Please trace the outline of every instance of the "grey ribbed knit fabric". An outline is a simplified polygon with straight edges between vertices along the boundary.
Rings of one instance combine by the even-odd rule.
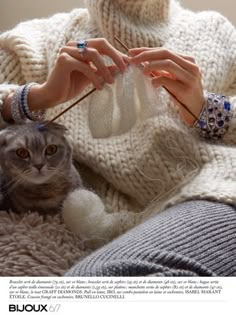
[[[65,276],[146,276],[150,275],[161,276],[236,276],[236,208],[228,205],[206,201],[190,201],[172,207],[150,219],[87,257],[72,268]]]

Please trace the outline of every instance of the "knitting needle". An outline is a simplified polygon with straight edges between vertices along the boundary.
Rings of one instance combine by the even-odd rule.
[[[86,98],[95,91],[98,89],[94,88],[93,89],[89,91],[89,92],[79,99],[77,100],[71,105],[61,112],[59,114],[49,121],[48,121],[42,125],[45,127],[56,120],[57,119],[69,110],[79,103]]]
[[[186,105],[181,102],[165,87],[163,87],[181,106],[191,115],[196,119],[197,122],[199,120],[193,112],[192,114],[192,112]],[[129,48],[123,43],[121,42],[119,38],[117,38],[114,34],[114,39],[128,52],[129,52]],[[152,73],[150,73],[151,77],[157,77]],[[143,65],[145,64],[141,63],[142,68],[145,66]]]
[[[43,123],[44,128],[45,127],[56,120],[57,119],[72,108],[86,98],[91,94],[97,90],[98,89],[94,88],[92,89],[86,94],[84,96],[77,100],[72,104],[49,121],[48,121],[45,123]]]

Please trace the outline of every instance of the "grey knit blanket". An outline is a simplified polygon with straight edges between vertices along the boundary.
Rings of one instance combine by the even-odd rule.
[[[152,218],[100,249],[88,256],[73,267],[65,276],[181,276],[236,276],[236,208],[232,206],[206,201],[189,201],[170,208]]]

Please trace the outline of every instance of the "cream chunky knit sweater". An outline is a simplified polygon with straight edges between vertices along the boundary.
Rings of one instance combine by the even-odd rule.
[[[151,213],[155,213],[168,205],[191,199],[209,199],[236,204],[236,120],[234,116],[229,130],[221,144],[207,143],[181,122],[180,118],[174,114],[173,101],[161,88],[156,91],[158,114],[140,119],[135,111],[135,104],[137,97],[132,97],[124,91],[133,91],[140,75],[134,75],[131,68],[124,78],[120,77],[112,88],[106,88],[101,92],[97,92],[60,118],[58,122],[65,124],[69,130],[69,139],[73,142],[75,158],[84,166],[82,172],[85,179],[103,200],[107,212],[115,212],[122,213],[119,224],[119,233],[137,223]],[[94,37],[106,37],[118,50],[123,48],[112,38],[115,34],[129,47],[147,46],[152,47],[161,46],[179,53],[193,56],[202,72],[204,88],[209,91],[221,93],[231,96],[233,104],[236,93],[236,30],[221,14],[213,12],[194,13],[184,9],[174,0],[87,0],[87,9],[77,9],[65,14],[58,14],[47,19],[35,20],[19,24],[16,28],[0,35],[0,107],[7,94],[15,89],[17,85],[32,81],[37,82],[44,82],[58,55],[59,49],[69,41]],[[117,116],[117,110],[123,101],[135,116],[135,121],[123,130]],[[67,103],[52,109],[48,113],[49,117],[54,117]],[[96,129],[93,125],[97,118],[101,127]],[[103,117],[106,128],[99,121],[99,117]],[[140,107],[148,106],[141,101]],[[123,94],[119,93],[123,83]]]

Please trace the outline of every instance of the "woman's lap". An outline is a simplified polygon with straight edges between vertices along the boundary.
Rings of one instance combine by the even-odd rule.
[[[129,231],[115,240],[99,249],[75,265],[72,269],[67,272],[66,276],[147,276],[151,275],[160,276],[236,276],[236,207],[208,201],[189,201],[170,208]]]

